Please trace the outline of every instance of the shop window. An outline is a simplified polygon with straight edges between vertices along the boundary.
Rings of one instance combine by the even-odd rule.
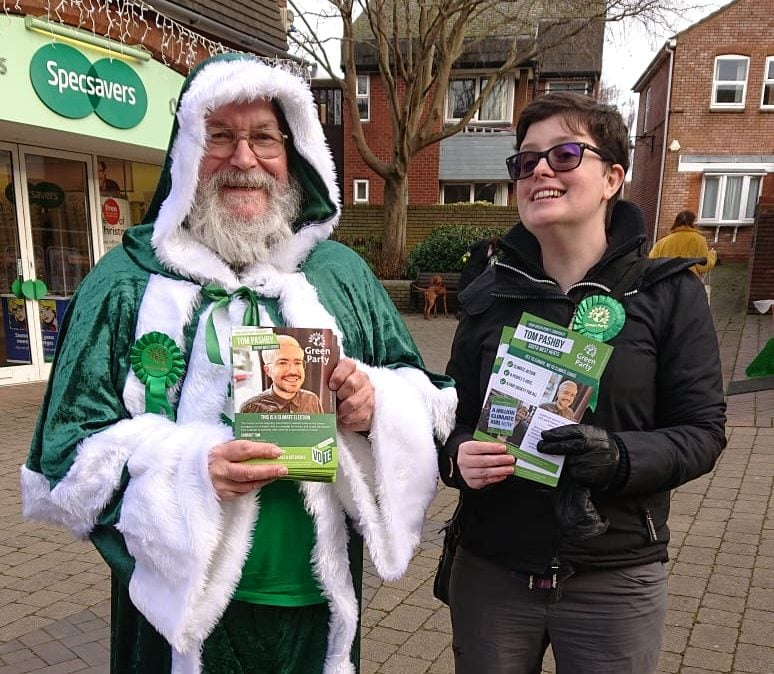
[[[763,89],[761,105],[762,108],[774,109],[774,56],[766,58],[764,74]]]
[[[717,109],[743,109],[745,104],[748,72],[749,66],[749,57],[736,55],[718,56],[715,60],[712,97],[711,107]]]
[[[761,175],[705,175],[703,180],[700,216],[700,222],[705,225],[726,224],[752,224],[761,188],[762,179]]]
[[[154,165],[108,157],[98,156],[96,164],[103,236],[103,248],[105,253],[119,243],[126,228],[141,223],[160,177],[161,167]]]
[[[356,98],[359,117],[361,121],[370,121],[370,77],[367,75],[358,75],[356,79]]]

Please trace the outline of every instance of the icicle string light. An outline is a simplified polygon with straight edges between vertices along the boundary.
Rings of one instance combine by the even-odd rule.
[[[49,21],[71,26],[64,17],[77,15],[79,28],[127,45],[144,44],[153,30],[152,23],[148,19],[147,14],[155,15],[155,26],[161,35],[159,57],[165,65],[182,67],[186,72],[190,71],[200,59],[201,51],[210,56],[235,50],[197,33],[160,12],[150,4],[139,0],[45,0],[37,11]],[[282,67],[307,80],[311,77],[308,69],[301,64],[289,59],[262,56],[258,57],[270,64]],[[30,9],[21,6],[22,0],[0,0],[4,14],[23,14]],[[98,21],[107,26],[104,33],[97,30]]]

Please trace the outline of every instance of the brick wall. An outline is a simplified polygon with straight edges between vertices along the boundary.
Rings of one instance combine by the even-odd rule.
[[[377,157],[385,161],[391,161],[392,151],[392,136],[391,119],[383,80],[376,72],[370,75],[370,120],[363,123],[364,136],[368,145]],[[344,167],[343,204],[353,204],[353,180],[369,179],[369,203],[379,205],[383,204],[383,195],[384,181],[369,168],[360,155],[352,139],[352,121],[347,107],[344,106]],[[435,143],[414,156],[409,173],[409,199],[412,204],[436,204],[440,201],[438,180],[440,145]],[[404,88],[403,84],[399,82],[399,90],[402,96]]]
[[[419,306],[412,302],[411,295],[411,280],[380,280],[383,286],[399,311],[404,312],[421,311],[423,307]]]
[[[756,300],[769,299],[774,299],[774,174],[768,174],[764,181],[763,192],[758,208],[754,230],[754,237],[748,270],[748,311],[754,311],[752,302]]]
[[[751,155],[770,154],[774,151],[774,114],[770,111],[761,111],[760,106],[766,56],[774,56],[774,14],[770,0],[739,0],[730,6],[678,35],[672,89],[671,111],[667,143],[676,138],[682,147],[679,153],[667,152],[664,174],[664,183],[658,227],[660,237],[667,233],[677,213],[686,208],[699,212],[702,174],[677,171],[679,154]],[[745,105],[742,111],[724,111],[710,110],[715,57],[726,53],[750,57]],[[734,239],[734,227],[721,227],[715,247],[721,260],[748,260],[752,247],[752,226],[739,227]],[[713,242],[715,232],[713,228],[706,231]]]
[[[666,104],[669,74],[669,54],[664,51],[660,55],[652,76],[645,88],[640,92],[634,148],[631,189],[627,197],[641,208],[646,224],[648,237],[652,240],[655,232],[659,182],[666,115]],[[645,114],[646,92],[649,88],[650,105],[646,123]]]
[[[515,207],[439,205],[430,206],[409,205],[407,215],[408,222],[406,236],[408,251],[412,250],[419,242],[423,240],[437,227],[443,225],[468,225],[480,227],[501,227],[505,232],[519,219]],[[383,210],[382,206],[366,205],[355,205],[343,207],[341,219],[336,231],[337,238],[356,238],[381,237],[383,228]]]
[[[344,106],[344,184],[342,190],[342,204],[353,205],[353,186],[355,180],[369,180],[369,205],[383,205],[384,180],[370,169],[360,155],[352,138],[352,120],[347,106]],[[370,121],[363,123],[364,136],[368,145],[377,157],[390,162],[392,154],[392,134],[391,119],[383,80],[378,73],[370,73]],[[440,201],[439,165],[440,159],[440,143],[434,143],[413,157],[409,174],[409,202],[414,205],[437,205]],[[515,84],[514,123],[522,109],[532,98],[531,82],[528,69],[521,69]],[[403,94],[405,86],[399,82],[399,93]],[[440,129],[443,120],[439,120],[436,128]],[[513,190],[509,187],[509,202]],[[433,95],[432,90],[427,96]]]

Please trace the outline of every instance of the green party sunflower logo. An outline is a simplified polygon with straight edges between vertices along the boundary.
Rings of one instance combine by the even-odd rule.
[[[147,94],[141,79],[131,67],[117,58],[105,58],[92,63],[80,52],[66,44],[54,43],[41,47],[33,56],[30,62],[30,79],[34,90],[43,103],[58,115],[73,119],[79,119],[87,116],[93,112],[110,126],[126,129],[136,126],[145,116],[148,103]]]

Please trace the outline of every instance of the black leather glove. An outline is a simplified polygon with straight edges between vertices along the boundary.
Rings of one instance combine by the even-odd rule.
[[[591,498],[589,489],[572,480],[560,480],[555,497],[554,506],[557,521],[562,537],[571,542],[583,541],[602,534],[608,529],[609,521],[601,516]]]
[[[547,454],[566,455],[563,471],[579,483],[592,488],[605,489],[610,486],[617,474],[621,457],[621,452],[615,439],[605,430],[591,425],[581,424],[572,424],[542,431],[542,439],[537,445],[538,450]]]

